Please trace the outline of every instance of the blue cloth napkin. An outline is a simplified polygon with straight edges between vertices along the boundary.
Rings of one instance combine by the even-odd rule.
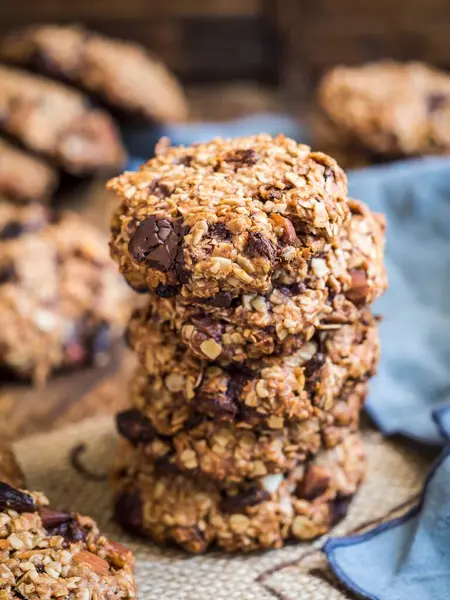
[[[367,410],[385,435],[397,433],[428,444],[447,445],[425,483],[420,504],[402,517],[383,524],[362,535],[332,539],[325,544],[324,550],[335,573],[351,589],[370,600],[450,600],[450,432],[450,157],[412,160],[354,171],[349,174],[350,193],[387,216],[387,263],[390,287],[385,296],[376,303],[375,310],[385,317],[381,325],[382,358],[378,375],[373,382]],[[190,143],[220,136],[247,135],[264,131],[274,134],[283,133],[307,142],[307,132],[294,121],[275,115],[258,115],[230,123],[197,124],[156,131],[152,142],[146,133],[129,134],[128,140],[134,156],[149,156],[156,140],[161,135],[168,135],[174,143]],[[144,160],[136,159],[130,162],[129,168],[134,168]]]

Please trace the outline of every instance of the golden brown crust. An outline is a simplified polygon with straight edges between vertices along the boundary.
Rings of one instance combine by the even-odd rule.
[[[257,136],[214,141],[189,147],[161,147],[156,156],[134,173],[128,171],[108,184],[123,200],[112,221],[111,251],[123,274],[135,289],[144,290],[149,288],[164,298],[181,293],[187,297],[210,298],[222,292],[234,296],[246,293],[264,293],[270,289],[273,277],[281,278],[285,270],[295,272],[304,268],[305,261],[322,250],[326,242],[334,239],[349,216],[346,177],[334,160],[321,153],[312,153],[309,148],[283,136],[274,138],[262,134]]]
[[[122,448],[117,474],[116,518],[128,529],[139,532],[159,543],[174,542],[190,552],[203,552],[213,545],[228,551],[249,551],[281,547],[288,539],[309,540],[325,533],[344,516],[351,496],[355,493],[365,473],[365,459],[362,445],[357,435],[351,435],[333,449],[322,452],[312,460],[284,475],[270,475],[242,485],[225,484],[224,488],[205,481],[197,481],[176,472],[160,472],[150,463],[140,463],[133,448]]]
[[[162,62],[139,45],[105,37],[78,26],[38,25],[13,32],[2,43],[0,53],[3,59],[19,65],[31,67],[41,72],[75,83],[86,90],[99,95],[110,104],[128,112],[142,116],[152,121],[165,122],[181,121],[187,117],[187,104],[181,87],[173,74],[169,72]]]

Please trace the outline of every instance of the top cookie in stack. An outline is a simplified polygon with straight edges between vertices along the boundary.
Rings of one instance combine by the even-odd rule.
[[[279,547],[288,538],[309,539],[328,530],[336,520],[337,505],[354,494],[364,473],[364,461],[358,434],[359,414],[367,389],[367,380],[375,371],[379,351],[376,321],[367,307],[385,290],[384,251],[384,220],[359,201],[348,199],[346,176],[333,158],[282,136],[261,135],[175,148],[161,140],[155,157],[135,173],[125,173],[109,183],[123,200],[112,221],[111,251],[128,283],[136,290],[149,293],[147,305],[132,316],[127,337],[141,364],[131,385],[131,408],[117,416],[119,432],[130,442],[118,470],[119,484],[116,515],[122,523],[159,541],[174,540],[190,551],[203,551],[213,543],[228,550]]]

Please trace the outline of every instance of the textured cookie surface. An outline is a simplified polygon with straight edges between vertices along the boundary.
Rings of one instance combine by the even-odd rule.
[[[56,186],[58,177],[56,171],[51,167],[41,160],[13,146],[4,140],[0,139],[0,195],[4,196],[12,200],[23,202],[38,200],[47,200]]]
[[[313,408],[330,409],[347,381],[365,380],[374,373],[378,361],[379,343],[376,323],[369,311],[364,311],[356,323],[321,332],[288,356],[267,356],[261,359],[247,362],[243,368],[223,367],[199,359],[181,344],[167,327],[140,321],[138,311],[131,322],[127,337],[132,349],[136,351],[147,377],[143,385],[139,383],[134,394],[136,400],[140,398],[139,408],[143,410],[162,434],[179,430],[194,412],[200,412],[216,419],[238,420],[248,427],[255,423],[264,422],[271,428],[280,428],[289,420],[304,420],[313,413]]]
[[[42,494],[22,491],[5,483],[0,483],[0,600],[54,600],[64,598],[78,600],[98,599],[102,600],[135,599],[136,595],[133,573],[134,560],[131,551],[124,546],[104,537],[92,519],[73,513],[61,512],[49,507],[48,501]]]
[[[217,546],[228,551],[247,551],[280,547],[288,540],[310,540],[326,532],[345,515],[349,503],[365,473],[365,459],[362,445],[357,435],[350,435],[339,445],[318,455],[313,459],[285,475],[272,475],[239,485],[227,484],[222,488],[207,482],[200,482],[176,472],[159,471],[154,465],[140,463],[134,449],[122,450],[117,475],[116,519],[128,529],[148,536],[158,543],[174,542],[190,552],[203,552],[211,546]]]
[[[151,55],[138,45],[104,37],[77,26],[40,25],[30,27],[14,32],[3,41],[0,51],[2,58],[13,63],[34,68],[44,73],[76,83],[88,91],[101,95],[107,102],[129,112],[141,115],[148,119],[164,122],[180,121],[187,116],[187,107],[183,92],[175,78],[156,57]]]
[[[43,382],[50,372],[56,369],[86,364],[107,357],[110,343],[121,332],[128,314],[129,293],[108,255],[107,246],[100,233],[79,217],[68,213],[56,222],[48,222],[48,213],[36,204],[21,208],[3,202],[0,206],[0,364],[20,376]]]
[[[358,429],[360,412],[366,395],[367,383],[354,384],[349,382],[342,390],[334,405],[326,411],[316,407],[312,408],[309,416],[303,420],[290,422],[284,427],[271,428],[263,426],[250,428],[243,422],[222,422],[202,417],[198,415],[172,437],[157,436],[150,420],[137,410],[126,411],[118,414],[117,421],[119,432],[139,448],[139,461],[143,463],[157,463],[170,472],[174,467],[195,477],[206,477],[213,480],[228,483],[257,478],[269,474],[284,472],[307,460],[325,448],[333,448]]]
[[[267,294],[247,294],[216,305],[185,299],[181,296],[166,299],[153,295],[149,296],[148,322],[152,323],[157,318],[168,322],[181,341],[199,358],[225,363],[243,363],[248,360],[271,354],[286,355],[292,353],[312,337],[316,331],[354,322],[360,318],[361,307],[371,303],[383,293],[386,287],[386,277],[384,265],[384,223],[382,217],[373,213],[361,202],[349,200],[351,219],[344,225],[338,239],[319,256],[304,262],[302,270],[291,276],[285,273]]]
[[[125,160],[125,153],[117,130],[111,117],[105,112],[89,107],[88,100],[81,94],[70,88],[35,75],[0,65],[0,129],[34,152],[49,157],[60,165],[63,169],[75,174],[89,174],[100,170],[115,171],[122,167]]]
[[[373,63],[360,67],[338,67],[331,71],[324,79],[319,90],[319,103],[326,114],[337,127],[344,139],[354,140],[374,152],[394,157],[404,155],[414,155],[438,153],[448,153],[450,149],[450,77],[446,74],[419,63],[399,63],[387,62]]]
[[[217,139],[205,144],[172,148],[161,142],[157,148],[157,155],[136,172],[127,172],[110,182],[110,186],[123,200],[112,221],[111,252],[131,286],[139,290],[153,289],[158,296],[167,297],[179,294],[220,302],[224,294],[231,297],[245,293],[263,293],[271,288],[272,278],[281,279],[285,272],[301,270],[305,260],[321,251],[328,240],[334,239],[349,216],[346,176],[333,159],[282,136],[261,135],[227,140]]]

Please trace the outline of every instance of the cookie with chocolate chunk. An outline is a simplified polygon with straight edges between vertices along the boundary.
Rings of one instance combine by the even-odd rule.
[[[41,205],[20,207],[0,202],[0,365],[20,377],[30,378],[43,383],[51,372],[58,369],[102,362],[108,357],[112,341],[120,335],[129,313],[129,291],[121,279],[108,255],[107,246],[99,232],[88,223],[74,214],[68,214],[55,221]]]
[[[121,40],[108,38],[76,25],[39,25],[12,32],[1,44],[0,53],[3,59],[18,65],[33,68],[45,74],[63,79],[99,96],[110,105],[132,114],[141,116],[148,120],[166,123],[181,121],[187,117],[187,102],[180,84],[159,59],[139,45]]]
[[[344,143],[355,143],[371,152],[391,159],[406,156],[429,154],[446,154],[450,152],[450,75],[420,63],[399,63],[392,61],[384,61],[357,67],[337,67],[328,73],[321,83],[318,94],[319,104],[326,116],[332,123]]]
[[[376,321],[367,309],[357,322],[321,332],[290,354],[283,356],[267,356],[247,362],[242,367],[218,365],[199,359],[178,340],[166,325],[148,322],[144,312],[136,312],[128,328],[127,338],[131,348],[136,352],[143,367],[145,383],[138,383],[133,397],[140,398],[139,406],[154,422],[158,430],[164,434],[180,429],[194,409],[213,418],[241,420],[248,425],[264,422],[273,429],[281,428],[287,421],[307,419],[315,407],[330,410],[346,382],[367,379],[375,372],[379,354],[379,341]]]
[[[0,195],[18,202],[45,201],[49,199],[57,184],[58,178],[56,170],[46,163],[38,158],[27,153],[4,140],[0,138]]]
[[[6,445],[0,442],[0,482],[8,484],[12,486],[22,487],[24,484],[24,476],[11,449]]]
[[[248,293],[262,294],[270,291],[274,277],[279,280],[304,268],[305,262],[323,250],[326,244],[335,239],[350,214],[347,198],[347,185],[344,173],[333,159],[283,136],[259,135],[245,138],[219,139],[189,147],[171,147],[161,142],[157,148],[157,156],[149,161],[136,172],[127,172],[110,182],[109,186],[123,200],[112,221],[111,253],[131,286],[139,291],[152,290],[161,298],[182,295],[186,298],[209,299],[225,294],[233,297]]]
[[[288,540],[310,540],[325,533],[345,515],[351,499],[364,476],[366,468],[363,446],[357,434],[349,436],[333,449],[324,451],[285,474],[269,475],[241,484],[226,482],[220,486],[208,481],[199,481],[177,471],[170,471],[156,464],[140,462],[137,451],[133,447],[121,448],[116,478],[117,491],[115,509],[116,519],[127,529],[147,536],[159,543],[174,542],[189,552],[200,553],[211,547],[218,547],[227,551],[248,551],[282,547]]]
[[[43,155],[56,163],[64,170],[75,175],[87,175],[103,171],[115,173],[122,167],[125,161],[125,151],[117,129],[111,117],[103,111],[91,107],[87,98],[77,91],[58,83],[12,68],[0,66],[0,130],[34,153]]]
[[[360,412],[367,392],[367,383],[347,382],[333,406],[327,410],[312,406],[309,414],[304,414],[302,418],[271,428],[266,425],[252,427],[242,416],[234,421],[207,418],[191,409],[192,413],[184,428],[171,436],[158,435],[152,421],[138,409],[127,410],[116,416],[119,433],[139,449],[139,460],[142,464],[157,462],[170,471],[175,467],[181,471],[197,478],[207,478],[214,481],[239,482],[289,470],[326,448],[331,448],[340,443],[358,429]]]
[[[274,282],[272,290],[264,294],[247,294],[234,298],[224,293],[208,299],[189,300],[180,295],[174,298],[160,298],[153,294],[149,296],[146,319],[150,325],[157,319],[168,322],[181,341],[199,358],[216,361],[222,364],[243,364],[250,359],[255,359],[268,355],[289,355],[320,331],[355,322],[361,318],[361,308],[371,303],[383,293],[386,287],[386,275],[384,265],[384,222],[381,216],[372,212],[361,202],[349,200],[351,218],[343,227],[336,241],[329,245],[320,257],[304,260],[302,269],[295,273],[286,273]]]
[[[134,559],[130,549],[105,537],[91,518],[74,513],[62,512],[51,508],[46,497],[42,493],[24,491],[0,481],[0,570],[2,574],[0,595],[2,599],[27,598],[35,600],[47,600],[61,598],[72,598],[81,600],[95,598],[132,600],[136,598],[136,589],[133,575]]]

